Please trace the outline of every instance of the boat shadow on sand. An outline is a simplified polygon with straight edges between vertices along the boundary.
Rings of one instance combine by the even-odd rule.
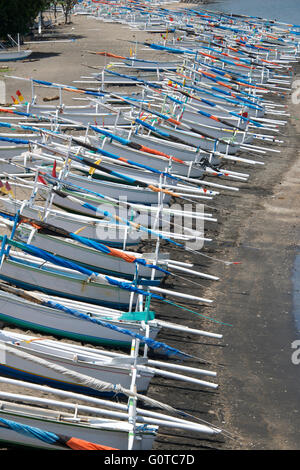
[[[48,31],[47,33],[43,33],[40,35],[36,33],[37,34],[30,35],[28,36],[28,40],[35,42],[39,42],[44,41],[42,42],[59,41],[75,41],[81,39],[86,39],[86,35],[82,34],[76,34],[72,32],[68,33],[61,33],[54,30],[52,31]]]
[[[52,57],[55,57],[61,55],[61,53],[55,52],[32,52],[32,53],[26,60],[26,62],[31,61],[29,62],[45,59]]]

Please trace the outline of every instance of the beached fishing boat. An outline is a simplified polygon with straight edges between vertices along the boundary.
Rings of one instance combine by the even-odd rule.
[[[152,269],[142,265],[137,268],[134,262],[125,261],[134,258],[146,259],[151,266],[155,261],[155,253],[145,253],[141,254],[125,251],[120,252],[120,256],[110,256],[112,255],[83,245],[69,238],[64,238],[47,234],[47,228],[45,228],[45,233],[36,230],[29,226],[23,224],[18,226],[15,233],[15,238],[24,242],[29,242],[39,248],[49,251],[67,259],[71,260],[96,272],[104,273],[115,276],[121,276],[127,279],[132,279],[136,276],[147,279],[153,277]],[[166,254],[159,254],[159,259],[155,262],[161,264],[167,268],[170,255]],[[155,271],[154,279],[161,280],[166,274],[160,271]],[[56,235],[62,235],[59,231]]]
[[[132,58],[125,58],[123,63],[123,67],[129,72],[133,69],[140,71],[155,71],[168,70],[172,71],[177,69],[181,62],[173,61],[148,61],[140,59]],[[119,69],[121,64],[116,63],[112,65],[116,65]]]
[[[2,376],[18,379],[84,394],[91,396],[113,396],[117,392],[106,388],[96,390],[90,385],[96,380],[113,384],[129,389],[131,382],[132,367],[136,368],[138,372],[135,385],[138,393],[146,392],[153,377],[159,376],[196,385],[207,388],[216,389],[218,385],[212,381],[192,377],[181,373],[188,371],[198,376],[215,377],[217,373],[200,369],[188,367],[170,363],[164,366],[164,362],[160,361],[150,360],[146,357],[142,357],[111,353],[94,348],[88,348],[75,344],[71,344],[23,334],[1,330],[0,335],[0,370]],[[86,383],[81,383],[75,377],[86,376]]]
[[[12,51],[0,50],[0,62],[6,62],[24,60],[29,57],[32,53],[32,51],[30,50],[26,50],[20,51],[22,50],[16,51]]]
[[[6,331],[0,331],[0,367],[1,375],[34,383],[39,383],[66,390],[96,396],[106,395],[110,397],[114,393],[110,391],[93,390],[88,384],[82,385],[75,380],[76,374],[84,374],[92,380],[97,379],[102,381],[120,385],[126,388],[130,388],[131,379],[130,374],[134,359],[124,354],[118,361],[118,357],[110,357],[101,354],[101,350],[73,346],[69,344],[33,336]],[[141,367],[136,382],[137,391],[142,392],[147,391],[150,381],[154,375],[154,369],[143,367],[143,363],[147,363],[147,360],[140,360]],[[73,372],[75,376],[63,374],[63,367]]]
[[[63,182],[72,184],[74,189],[78,187],[78,192],[83,192],[85,188],[90,192],[90,196],[94,193],[99,193],[109,198],[118,199],[123,196],[130,203],[148,205],[157,205],[158,201],[158,194],[148,189],[137,185],[137,186],[107,182],[84,177],[73,173],[68,173],[64,175]],[[164,204],[170,204],[171,194],[164,194]],[[92,215],[90,213],[86,215]]]
[[[82,302],[76,302],[67,298],[49,296],[42,292],[38,294],[42,300],[40,303],[35,301],[36,293],[30,292],[14,292],[10,286],[9,294],[0,287],[0,320],[6,324],[14,325],[20,328],[27,329],[48,335],[52,335],[61,338],[65,338],[82,342],[89,344],[117,346],[118,347],[130,347],[131,341],[131,337],[121,332],[116,328],[108,328],[101,325],[101,321],[109,323],[114,326],[122,326],[125,330],[129,330],[134,333],[144,333],[143,324],[154,317],[153,312],[138,313],[115,310]],[[84,314],[82,317],[75,317],[59,309],[57,304],[66,305],[70,310],[75,310]],[[155,321],[149,328],[149,337],[155,339],[161,328]],[[90,322],[84,319],[84,315],[89,316],[91,319],[100,320],[100,323]],[[53,302],[52,306],[46,305],[49,300]]]
[[[0,382],[28,389],[30,394],[26,393],[12,393],[0,391],[1,403],[0,416],[2,423],[0,430],[0,441],[9,444],[33,447],[41,449],[66,450],[72,448],[81,450],[86,449],[101,450],[151,450],[159,425],[172,429],[190,430],[201,435],[218,435],[222,430],[217,427],[186,420],[160,413],[137,408],[135,402],[136,393],[127,391],[130,396],[129,405],[113,402],[66,391],[61,391],[47,386],[43,386],[1,377]],[[50,398],[44,398],[34,395],[34,391],[49,393]],[[93,448],[92,443],[97,444]],[[166,407],[172,411],[171,407]]]
[[[182,163],[176,161],[162,156],[161,157],[153,156],[150,154],[125,148],[117,143],[104,139],[101,144],[101,149],[115,154],[121,157],[128,157],[129,156],[132,161],[142,165],[146,165],[160,171],[167,171],[172,174],[202,178],[204,169],[201,168],[201,164],[193,165],[192,162]],[[172,149],[170,152],[170,144],[165,147],[165,143],[162,141],[159,146],[159,150],[163,152],[166,150],[172,155]],[[99,139],[90,135],[89,139],[91,143],[97,146],[99,145]],[[138,139],[144,143],[148,140],[146,139],[139,139],[139,136],[132,136],[134,142]]]
[[[126,246],[134,246],[139,244],[141,239],[142,234],[136,231],[130,230],[129,226],[124,226],[112,223],[103,222],[98,219],[64,211],[51,209],[45,211],[45,207],[36,205],[29,206],[21,201],[4,198],[0,198],[2,204],[10,213],[15,214],[19,211],[22,215],[31,217],[37,220],[42,219],[55,227],[64,229],[70,232],[78,232],[85,237],[97,241],[103,242],[115,247],[123,248]]]
[[[21,405],[17,402],[24,401],[24,395],[18,394],[10,394],[12,402],[1,400],[2,406],[0,412],[0,417],[4,423],[16,423],[19,427],[39,429],[42,434],[50,433],[57,437],[58,444],[37,440],[32,433],[32,436],[25,436],[6,426],[0,428],[0,441],[5,445],[10,445],[34,448],[42,450],[68,450],[59,445],[59,435],[71,436],[74,440],[78,439],[103,446],[103,450],[107,449],[128,450],[128,434],[132,431],[132,426],[125,422],[121,422],[111,419],[93,418],[82,413],[77,415],[63,411],[66,406],[66,401],[53,400],[51,404],[60,411],[49,410],[49,401],[43,403],[44,407],[40,406],[34,406],[37,401],[32,397],[28,396],[27,403],[33,402],[33,406],[27,405]],[[156,435],[157,429],[151,425],[147,427],[142,426],[144,430],[136,433],[135,443],[131,450],[151,450]],[[93,410],[100,412],[97,408]]]
[[[77,301],[81,301],[123,310],[128,310],[131,298],[130,292],[121,290],[109,284],[103,279],[95,282],[93,281],[89,282],[88,276],[68,269],[60,268],[56,266],[45,263],[40,259],[29,255],[24,255],[11,251],[10,256],[3,261],[0,271],[0,278],[17,286],[30,290],[38,290],[56,296],[66,297]],[[132,299],[133,306],[135,306],[136,299]]]
[[[153,311],[147,309],[143,311],[133,311],[127,312],[75,301],[65,298],[50,296],[42,292],[28,292],[1,282],[0,287],[0,318],[2,322],[22,328],[29,329],[40,333],[96,345],[109,345],[126,348],[130,347],[132,340],[137,334],[142,335],[140,338],[141,344],[148,343],[146,338],[155,339],[162,327],[175,331],[181,331],[193,335],[198,335],[218,339],[222,338],[221,334],[192,328],[156,319]],[[160,349],[164,345],[160,344]]]
[[[4,109],[2,127],[11,122],[11,142],[0,137],[3,160],[2,192],[9,197],[0,198],[6,228],[12,231],[11,239],[3,238],[0,276],[7,283],[0,283],[0,322],[45,334],[96,345],[104,344],[119,347],[144,346],[143,358],[95,350],[86,346],[0,330],[0,370],[7,375],[39,384],[37,389],[32,388],[30,398],[0,390],[0,417],[32,425],[39,423],[43,429],[122,449],[150,449],[160,426],[211,435],[219,433],[219,429],[167,417],[136,408],[137,397],[129,394],[129,403],[103,407],[93,396],[101,393],[122,392],[118,385],[144,392],[155,375],[215,389],[217,385],[199,378],[196,369],[190,371],[182,364],[163,363],[147,357],[148,348],[167,353],[176,353],[167,344],[156,341],[160,329],[219,339],[220,335],[179,325],[162,321],[151,309],[152,293],[157,301],[199,315],[187,305],[179,305],[167,300],[173,295],[181,299],[210,304],[210,300],[158,286],[161,280],[178,272],[186,285],[198,288],[196,276],[213,281],[219,278],[196,272],[191,261],[172,261],[172,242],[176,249],[176,259],[181,259],[182,253],[195,256],[198,267],[204,258],[227,265],[235,263],[200,248],[189,248],[183,242],[194,239],[211,242],[209,222],[217,222],[213,215],[213,197],[225,191],[239,191],[238,184],[228,186],[228,180],[246,182],[250,176],[245,166],[265,164],[264,157],[278,151],[272,144],[279,143],[288,114],[280,98],[291,91],[291,68],[299,59],[298,28],[260,19],[185,8],[169,11],[162,2],[149,2],[142,3],[90,2],[76,6],[79,14],[89,14],[100,21],[115,22],[137,31],[165,32],[151,42],[130,41],[130,58],[103,52],[97,54],[105,58],[105,68],[93,62],[94,73],[75,81],[94,90],[31,79],[31,86],[51,87],[59,91],[59,106],[39,105],[34,97],[31,104]],[[207,226],[203,232],[190,229],[176,238],[156,225],[150,233],[148,221],[142,224],[138,216],[148,206],[156,204],[157,221],[166,220],[167,214],[183,216],[183,210],[169,211],[172,198],[181,204],[209,200],[210,208],[200,215]],[[153,235],[156,245],[143,255],[127,251],[113,252],[110,247],[141,246],[145,233]],[[64,402],[36,396],[35,392],[49,392],[40,383],[58,386]],[[7,442],[39,446],[30,435],[24,439],[6,425]],[[65,90],[84,101],[84,106],[64,106],[62,94]],[[105,88],[109,85],[132,85],[133,93],[112,93]],[[30,201],[20,201],[14,197],[20,187],[32,190]],[[89,406],[74,404],[75,396],[66,390],[84,393]],[[168,243],[170,254],[161,255],[161,239]],[[4,174],[9,169],[8,174],[21,172],[32,180]],[[137,59],[139,45],[150,51]],[[127,197],[128,206],[116,201],[120,196]],[[98,235],[101,227],[110,232],[108,237]],[[42,193],[45,205],[34,202]],[[41,448],[54,448],[45,439]],[[226,161],[235,165],[228,170],[223,166]],[[24,132],[22,121],[33,127]],[[122,218],[120,208],[130,208]],[[53,210],[53,204],[60,205],[64,210]],[[6,439],[4,431],[0,428],[0,439]],[[106,56],[119,61],[107,63]],[[222,212],[225,218],[228,208],[224,205]],[[259,162],[253,159],[253,154],[260,156]],[[24,142],[17,141],[19,131]],[[52,405],[60,412],[49,411]],[[16,150],[26,151],[21,157]],[[98,201],[99,213],[95,216]]]
[[[155,281],[140,279],[138,287],[135,282],[126,282],[120,278],[114,278],[93,271],[77,264],[59,257],[32,245],[14,241],[1,236],[2,244],[1,250],[2,258],[0,277],[5,281],[29,290],[36,290],[80,301],[86,301],[93,304],[128,310],[131,306],[135,306],[137,300],[134,294],[149,298],[153,297],[158,300],[165,301],[161,294],[166,294],[181,298],[208,303],[212,302],[211,300],[192,295],[175,292],[155,286]],[[11,246],[19,248],[22,252],[12,252]],[[147,291],[141,288],[147,286]],[[31,274],[26,276],[26,271]]]

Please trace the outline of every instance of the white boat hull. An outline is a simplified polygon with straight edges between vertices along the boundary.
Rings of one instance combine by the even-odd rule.
[[[128,450],[128,436],[129,428],[128,424],[124,422],[94,418],[84,417],[76,423],[72,422],[75,414],[65,413],[24,405],[18,405],[1,402],[0,417],[1,418],[37,428],[60,435],[77,438],[101,445],[111,447],[120,450]],[[67,450],[69,449],[56,445],[52,445],[30,436],[21,434],[11,429],[0,427],[0,441],[9,444],[25,446],[37,448],[44,450]],[[151,450],[155,438],[156,430],[154,426],[149,431],[138,433],[138,438],[134,440],[133,450]]]
[[[57,228],[61,228],[73,233],[77,232],[82,236],[106,244],[110,246],[124,249],[128,246],[133,246],[138,245],[142,237],[142,233],[124,226],[106,223],[98,219],[70,214],[64,211],[54,210],[48,211],[47,216],[43,218],[43,207],[36,206],[32,207],[25,206],[23,209],[21,201],[11,200],[7,198],[0,198],[1,202],[7,210],[14,214],[20,209],[22,215],[33,218],[37,221],[41,219]]]
[[[78,301],[88,302],[93,304],[125,310],[129,309],[131,293],[127,291],[111,285],[100,279],[99,282],[88,282],[88,276],[72,270],[59,269],[59,267],[51,267],[42,260],[37,258],[33,262],[29,256],[22,257],[22,262],[15,251],[14,256],[4,260],[0,270],[0,278],[14,285],[30,290],[36,290],[60,297],[66,297]],[[133,298],[133,308],[137,299]]]
[[[28,329],[49,335],[60,337],[91,344],[108,345],[123,347],[130,347],[132,338],[116,330],[93,323],[81,318],[73,316],[58,309],[48,307],[30,302],[11,294],[8,294],[0,290],[0,320],[5,323],[11,324],[24,329]],[[119,326],[130,331],[144,335],[145,332],[140,321],[134,321],[135,314],[131,314],[132,320],[125,319],[129,317],[125,312],[118,312],[84,303],[78,303],[65,299],[43,295],[43,297],[83,313],[90,314],[91,318],[99,319],[108,322],[114,326]],[[150,325],[150,338],[155,339],[161,327]]]
[[[135,263],[129,263],[120,258],[115,257],[85,246],[78,244],[72,240],[56,237],[35,232],[30,241],[31,244],[37,247],[54,253],[64,258],[72,260],[97,272],[101,272],[112,275],[120,275],[123,277],[133,279],[136,273],[136,267]],[[28,241],[31,231],[30,229],[24,227],[17,229],[17,238],[25,242]],[[150,278],[152,270],[143,266],[139,266],[139,277]],[[153,253],[143,255],[146,259],[153,262],[156,254]],[[157,271],[155,273],[155,279],[163,279],[164,273]],[[139,256],[135,252],[134,256]],[[162,254],[159,258],[162,259]]]
[[[108,358],[105,360],[96,350],[94,355],[90,357],[86,357],[82,354],[78,355],[67,350],[62,350],[63,343],[60,342],[59,349],[55,348],[55,344],[51,345],[45,345],[44,341],[37,341],[43,339],[27,335],[16,335],[0,331],[0,371],[2,375],[17,379],[23,380],[69,391],[86,394],[94,396],[109,396],[116,393],[107,391],[98,391],[93,389],[86,384],[81,385],[72,377],[61,374],[43,364],[29,360],[26,356],[26,353],[37,358],[67,369],[75,373],[82,374],[93,379],[113,384],[120,384],[123,388],[130,389],[131,379],[130,373],[131,371],[129,357],[127,363],[123,361],[123,367],[114,363]],[[139,371],[136,382],[136,387],[139,392],[143,392],[147,391],[150,381],[154,374],[146,371]],[[16,350],[17,355],[12,352]],[[22,357],[22,352],[25,353]]]
[[[28,51],[16,51],[12,52],[8,51],[0,51],[0,62],[24,60],[32,54],[32,51],[30,50],[26,50]]]

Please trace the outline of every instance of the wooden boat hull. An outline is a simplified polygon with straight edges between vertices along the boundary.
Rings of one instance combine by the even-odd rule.
[[[68,314],[60,310],[36,304],[25,300],[12,294],[8,294],[0,290],[0,320],[5,323],[14,325],[23,329],[27,329],[54,336],[96,345],[106,345],[129,348],[131,344],[131,337],[115,330],[88,321]],[[98,318],[108,322],[113,325],[121,327],[137,333],[144,334],[144,331],[139,320],[135,321],[134,318],[141,318],[140,316],[133,314],[128,315],[123,312],[112,311],[84,303],[76,303],[69,300],[56,297],[50,297],[45,295],[43,298],[52,300],[84,313],[90,313],[92,318]],[[150,338],[155,339],[160,329],[159,327],[150,326]],[[127,319],[132,317],[132,321]]]
[[[83,354],[78,356],[67,349],[64,351],[61,349],[64,344],[60,342],[59,349],[55,348],[55,344],[44,346],[44,341],[35,341],[39,338],[27,335],[16,335],[0,331],[0,371],[1,375],[16,379],[49,386],[73,392],[96,396],[111,396],[116,394],[113,392],[96,390],[86,385],[82,385],[77,382],[71,376],[65,376],[46,366],[41,363],[31,361],[25,356],[27,354],[69,370],[101,381],[113,384],[119,384],[129,390],[131,381],[130,370],[131,372],[129,357],[126,365],[126,356],[122,366],[112,362],[109,358],[106,360],[101,359],[101,351],[98,358],[96,352],[93,357],[85,358]],[[143,392],[147,391],[150,381],[155,374],[147,371],[140,370],[136,382],[136,387],[139,392]],[[16,350],[18,356],[11,351]],[[22,351],[25,355],[21,356]]]
[[[0,141],[0,159],[8,159],[16,157],[29,150],[29,145],[25,143],[21,143],[5,141]],[[30,140],[36,142],[42,142],[43,139],[44,138],[36,134],[15,134],[9,133],[5,134],[1,133],[1,136],[4,137],[19,140]],[[0,168],[3,164],[3,162],[0,162]],[[16,174],[18,169],[15,166]],[[2,120],[1,116],[0,120]],[[24,170],[21,171],[24,172]]]
[[[151,172],[128,166],[121,165],[117,165],[113,163],[109,163],[105,162],[105,168],[114,171],[122,173],[122,174],[147,183],[152,184],[158,185],[160,181],[160,175]],[[117,178],[104,173],[101,174],[96,170],[92,177],[92,181],[98,180],[113,181],[119,181],[121,184],[123,180]],[[176,187],[177,181],[169,177],[166,177],[166,182],[168,185]],[[88,170],[83,167],[79,170],[83,174],[88,175]]]
[[[48,293],[50,295],[69,298],[78,301],[86,302],[107,307],[123,310],[128,310],[130,303],[130,292],[115,287],[104,282],[87,282],[87,276],[81,274],[71,270],[65,270],[55,269],[47,265],[43,264],[43,260],[32,261],[29,257],[17,257],[15,252],[13,257],[7,258],[3,261],[0,271],[0,278],[7,282],[27,290],[36,290]],[[137,300],[133,299],[133,308]]]
[[[122,146],[106,141],[103,146],[103,149],[115,154],[121,157],[129,158],[134,161],[140,164],[147,165],[151,167],[160,171],[167,171],[172,174],[195,177],[203,177],[203,170],[200,166],[199,168],[195,166],[191,168],[187,165],[183,165],[174,161],[172,161],[166,158],[158,158],[142,152],[130,149],[130,151],[126,148]],[[163,144],[162,142],[161,151],[164,152],[163,148]]]
[[[74,414],[49,410],[44,408],[13,404],[1,401],[0,418],[17,422],[26,425],[39,428],[45,431],[51,432],[57,435],[69,436],[121,450],[128,450],[128,437],[129,427],[126,422],[107,420],[98,418],[84,417],[76,423],[73,422]],[[0,427],[0,441],[6,444],[20,445],[45,450],[65,450],[63,447],[49,444],[28,435],[24,435],[5,427]],[[133,450],[151,450],[157,430],[155,426],[150,428],[145,426],[143,431],[137,433],[138,438],[134,440]]]
[[[142,236],[141,232],[129,230],[127,234],[127,228],[124,226],[117,226],[113,224],[105,224],[100,220],[93,218],[81,216],[77,216],[74,214],[69,214],[63,211],[51,211],[48,212],[47,216],[44,220],[48,223],[58,228],[61,228],[73,233],[79,231],[78,233],[85,237],[113,247],[122,248],[126,249],[126,246],[134,246],[139,244]],[[21,202],[15,200],[13,201],[7,198],[0,198],[1,202],[7,210],[14,214],[21,209]],[[25,206],[22,210],[22,215],[34,218],[34,219],[39,220],[43,211],[43,207],[31,207]]]
[[[176,71],[180,63],[178,62],[164,62],[150,63],[146,61],[137,61],[131,60],[133,61],[124,61],[124,64],[127,65],[129,72],[131,69],[135,69],[143,71],[150,71],[165,70]]]
[[[192,132],[180,130],[177,128],[173,128],[159,124],[158,123],[157,128],[169,133],[172,136],[177,137],[187,142],[188,144],[196,146],[201,149],[208,152],[212,152],[217,151],[224,154],[229,154],[234,155],[240,147],[238,145],[234,146],[225,144],[214,140],[210,140],[203,138],[199,135]]]
[[[7,51],[0,51],[0,62],[16,61],[20,60],[24,60],[32,54],[32,51],[30,50],[26,50],[28,51],[11,51],[13,52]]]
[[[120,276],[132,280],[136,273],[136,267],[135,263],[130,263],[116,257],[108,255],[96,250],[79,244],[74,241],[40,233],[36,231],[30,241],[31,244],[37,247],[48,251],[66,259],[72,260],[79,264],[97,272],[103,273],[114,276]],[[31,229],[23,226],[16,231],[17,239],[27,242],[31,233]],[[146,278],[150,278],[152,270],[144,266],[139,266],[138,272],[140,277]],[[164,276],[163,272],[155,271],[155,278],[159,283]],[[155,258],[155,253],[146,254],[142,256],[153,261]],[[135,257],[140,255],[134,253]],[[164,255],[160,255],[160,260]]]
[[[253,140],[253,136],[249,136],[244,132],[238,131],[234,131],[229,127],[223,129],[211,126],[204,125],[200,123],[186,119],[183,115],[182,122],[187,124],[193,127],[208,136],[212,139],[219,139],[232,140],[237,143],[243,144],[244,143],[250,144]]]
[[[95,114],[104,113],[104,114],[108,112],[107,108],[105,108],[99,101],[99,104],[72,106],[65,105],[61,106],[60,105],[42,104],[28,103],[24,105],[23,104],[15,106],[15,110],[22,111],[29,113],[39,114],[58,113],[58,115],[64,117],[65,114],[77,116],[81,116]],[[114,107],[116,113],[120,110],[130,110],[130,107],[123,107]]]
[[[125,184],[109,183],[102,181],[85,178],[74,174],[67,174],[64,180],[73,184],[89,190],[89,191],[93,191],[112,198],[118,199],[123,196],[130,203],[149,205],[158,203],[158,196],[156,192],[136,186],[129,186]],[[169,203],[171,198],[169,195],[165,195],[164,200],[165,205]],[[122,173],[121,169],[119,173]]]
[[[155,149],[160,150],[168,154],[181,159],[187,162],[193,162],[201,164],[201,161],[204,155],[198,152],[200,151],[194,147],[189,147],[188,145],[184,145],[178,144],[161,139],[156,138],[152,136],[147,137],[148,141],[148,145]],[[132,140],[137,143],[145,143],[145,136],[141,136],[137,134],[132,136]],[[217,166],[220,162],[220,159],[213,155],[211,158],[211,163]],[[196,166],[191,168],[190,176],[193,177],[195,172],[199,171],[198,167]],[[202,168],[202,177],[204,172]]]
[[[265,113],[264,106],[257,109],[248,107],[246,102],[244,106],[242,105],[232,104],[225,102],[218,97],[214,97],[212,102],[223,108],[229,112],[234,112],[238,114],[245,112],[247,112],[249,116],[254,118],[257,117],[263,117]],[[230,122],[230,121],[235,119],[234,117],[226,113],[226,111],[209,106],[201,105],[203,104],[191,99],[192,106],[205,111],[212,114],[217,115]],[[205,99],[209,99],[206,93],[197,92],[197,96]],[[241,123],[241,127],[243,127],[243,123]]]
[[[152,212],[149,207],[145,205],[138,215],[132,215],[132,211],[130,208],[122,207],[120,208],[113,204],[99,203],[99,199],[90,198],[85,195],[76,193],[76,198],[85,203],[90,203],[96,207],[100,211],[96,213],[89,208],[72,201],[57,194],[54,195],[52,201],[54,205],[67,211],[77,214],[81,214],[85,216],[96,217],[98,213],[101,219],[104,211],[108,211],[113,214],[142,225],[149,228],[153,227],[156,220],[156,214],[159,206],[157,204],[152,207],[156,211]],[[169,228],[169,221],[161,215],[158,217],[159,227],[166,226]],[[164,206],[168,206],[165,203]]]

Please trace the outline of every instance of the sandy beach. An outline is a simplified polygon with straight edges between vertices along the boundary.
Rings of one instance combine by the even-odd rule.
[[[275,148],[281,153],[269,153],[265,156],[244,154],[250,158],[265,162],[264,166],[225,162],[225,168],[250,174],[249,181],[243,182],[228,179],[217,182],[240,188],[238,192],[225,190],[210,203],[219,223],[206,228],[215,241],[205,246],[203,252],[212,257],[224,260],[241,262],[241,264],[228,266],[201,256],[197,257],[172,249],[174,259],[190,259],[198,269],[220,277],[218,282],[201,280],[196,287],[179,279],[165,285],[215,300],[211,307],[188,306],[231,326],[213,323],[191,314],[153,303],[159,318],[203,329],[209,329],[224,335],[224,342],[199,339],[179,333],[170,335],[164,330],[158,338],[204,361],[188,360],[187,365],[198,367],[204,366],[218,372],[219,389],[213,392],[195,386],[175,384],[168,380],[155,378],[151,383],[149,395],[231,432],[232,438],[200,438],[190,433],[174,432],[161,428],[154,446],[154,450],[173,450],[284,449],[297,450],[300,446],[300,366],[293,365],[291,343],[299,337],[293,315],[293,295],[292,276],[295,257],[300,243],[300,189],[299,185],[300,169],[300,105],[293,104],[289,93],[280,103],[287,105],[287,124],[279,138],[285,142]],[[45,41],[24,45],[34,53],[25,62],[9,64],[7,71],[0,70],[0,79],[6,80],[8,101],[20,89],[26,100],[32,99],[30,83],[3,77],[7,75],[33,78],[71,85],[82,76],[88,76],[92,70],[86,66],[103,66],[107,59],[89,54],[85,51],[107,51],[121,55],[128,55],[131,41],[155,40],[158,36],[133,31],[123,25],[103,23],[83,16],[73,16],[71,25],[58,25]],[[57,96],[56,89],[35,88],[39,101]],[[157,58],[158,54],[140,46],[137,55],[148,59]],[[74,104],[73,94],[64,93],[65,104]],[[300,77],[300,65],[293,70],[295,80]],[[160,60],[170,60],[170,55],[159,53]],[[274,95],[269,98],[279,101]],[[12,391],[14,387],[4,387]]]
[[[111,59],[90,54],[86,51],[108,51],[115,54],[129,56],[131,48],[135,52],[135,45],[126,41],[152,41],[161,36],[157,34],[148,34],[142,31],[133,31],[123,24],[105,23],[89,17],[72,15],[72,24],[65,25],[61,23],[51,30],[43,29],[43,40],[31,41],[29,37],[25,41],[23,48],[32,50],[32,55],[26,60],[20,63],[7,63],[9,71],[0,71],[0,79],[7,75],[43,80],[71,85],[74,80],[79,81],[81,76],[87,76],[96,71],[87,67],[92,66],[102,67],[111,61]],[[17,89],[21,90],[25,99],[31,99],[31,86],[29,82],[7,79],[7,102],[12,103],[11,95],[15,95]],[[138,56],[150,60],[158,57],[158,53],[146,47],[138,46]],[[45,97],[52,98],[58,95],[57,91],[37,87],[35,91],[40,101]],[[74,104],[74,96],[65,92],[64,97],[65,104]],[[170,60],[170,54],[159,52],[160,60]],[[189,7],[189,4],[174,4],[173,8]],[[97,87],[91,83],[90,88]],[[75,87],[81,84],[74,84]]]

